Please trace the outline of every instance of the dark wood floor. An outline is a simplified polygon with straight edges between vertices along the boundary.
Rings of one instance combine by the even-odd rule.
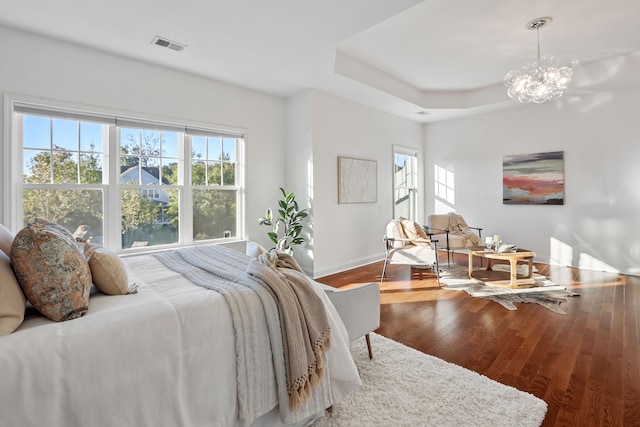
[[[640,426],[640,277],[536,264],[541,274],[581,294],[560,305],[567,315],[556,314],[538,304],[517,304],[517,311],[510,311],[494,302],[472,297],[465,293],[439,289],[432,274],[405,266],[390,266],[381,285],[381,327],[375,332],[426,353],[475,371],[500,382],[531,393],[547,402],[548,410],[543,426]],[[379,282],[382,266],[381,262],[318,279],[322,283],[338,287],[367,282]],[[466,265],[466,255],[459,254],[456,263]]]

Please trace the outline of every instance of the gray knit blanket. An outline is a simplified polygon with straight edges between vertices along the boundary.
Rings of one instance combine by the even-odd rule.
[[[230,309],[235,335],[238,405],[238,419],[242,425],[248,425],[280,403],[280,417],[284,423],[296,423],[322,411],[331,404],[330,387],[325,375],[325,354],[330,345],[328,323],[322,302],[314,292],[305,275],[296,269],[295,259],[273,252],[257,259],[218,245],[203,245],[154,254],[166,267],[181,274],[196,285],[216,291],[223,295]]]

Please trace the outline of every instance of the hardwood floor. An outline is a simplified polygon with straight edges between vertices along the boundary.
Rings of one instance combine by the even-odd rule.
[[[547,402],[548,410],[543,426],[640,426],[640,277],[536,264],[540,272],[556,283],[565,285],[581,294],[561,304],[567,315],[556,314],[538,304],[517,304],[517,311],[510,311],[491,301],[471,297],[463,292],[439,289],[433,276],[429,271],[413,270],[406,266],[389,266],[381,287],[381,327],[375,332],[426,353],[475,371],[500,382],[531,393]],[[367,282],[379,282],[382,266],[380,262],[315,280],[337,287]],[[465,265],[467,258],[465,254],[457,254],[456,263]]]

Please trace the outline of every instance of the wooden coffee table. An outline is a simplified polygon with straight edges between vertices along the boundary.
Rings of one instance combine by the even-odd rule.
[[[535,253],[531,251],[523,249],[518,249],[514,252],[495,252],[489,251],[484,247],[468,247],[469,267],[469,277],[473,279],[473,257],[476,256],[487,259],[487,269],[484,271],[492,271],[493,261],[498,260],[508,261],[510,266],[510,280],[482,280],[486,283],[497,286],[503,286],[511,288],[524,287],[528,287],[536,282],[533,276],[533,260]],[[528,275],[524,277],[517,277],[517,266],[518,262],[528,262]]]

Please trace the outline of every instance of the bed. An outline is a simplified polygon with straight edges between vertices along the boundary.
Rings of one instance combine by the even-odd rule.
[[[0,423],[4,426],[47,426],[52,427],[99,426],[276,426],[284,424],[282,392],[271,390],[249,390],[263,400],[261,410],[239,420],[236,331],[228,303],[221,293],[194,284],[182,274],[166,265],[158,256],[147,254],[123,259],[129,279],[137,284],[137,293],[125,295],[108,295],[92,290],[88,311],[81,318],[60,322],[51,321],[33,310],[27,310],[24,321],[14,333],[0,337]],[[293,425],[307,425],[324,414],[325,407],[337,403],[360,386],[359,375],[348,350],[349,337],[335,309],[318,283],[307,279],[324,305],[331,330],[331,346],[326,355],[327,366],[321,386],[315,387],[310,406],[315,410],[301,409],[304,416],[292,415],[286,420]],[[273,372],[257,372],[268,377],[261,384],[274,384]],[[240,262],[249,262],[249,257],[238,252]],[[324,402],[321,408],[315,402]]]

